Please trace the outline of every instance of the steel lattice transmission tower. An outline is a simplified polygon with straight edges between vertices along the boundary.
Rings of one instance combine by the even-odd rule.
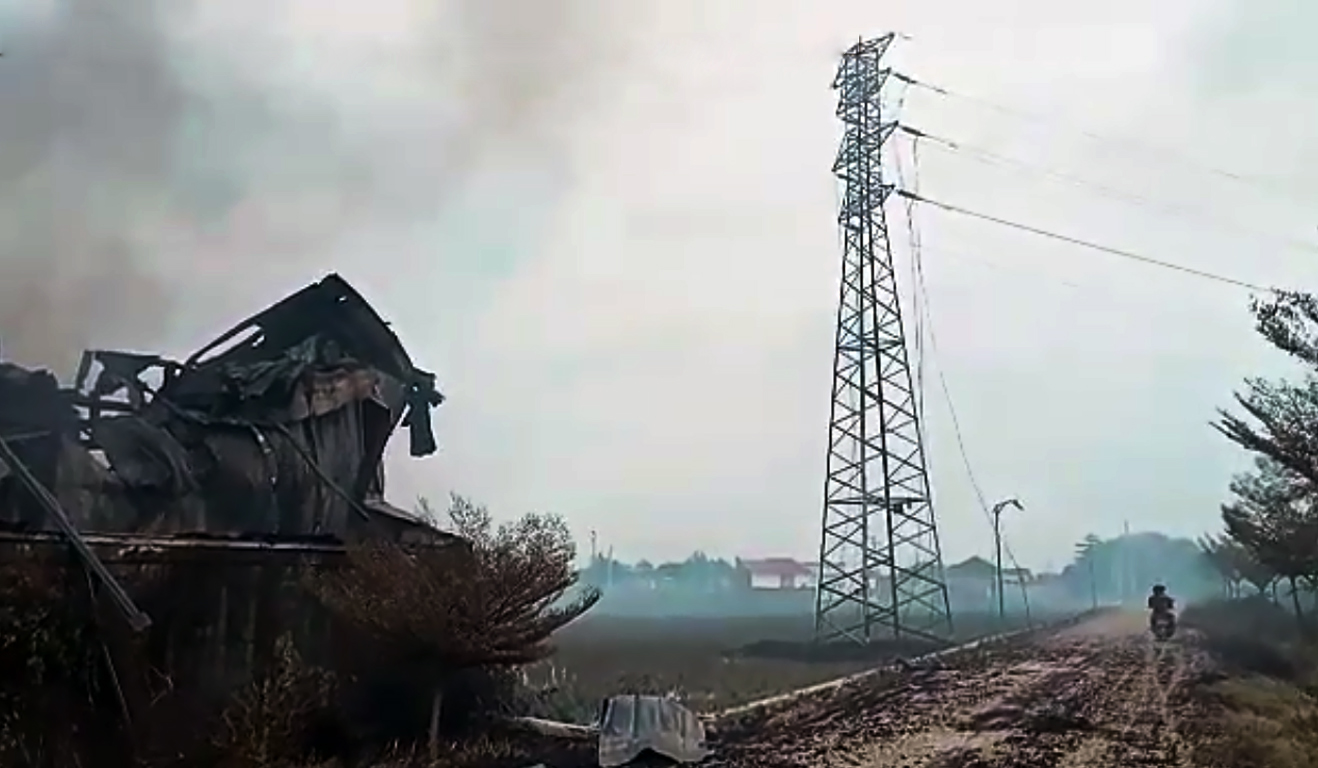
[[[856,44],[844,54],[832,87],[840,93],[837,114],[846,128],[833,170],[844,188],[838,219],[843,242],[843,265],[840,289],[816,607],[816,639],[823,641],[846,639],[864,643],[884,637],[910,635],[942,640],[950,633],[951,618],[919,424],[917,400],[908,359],[884,204],[894,187],[883,182],[881,151],[897,123],[881,121],[879,97],[890,70],[881,69],[881,58],[894,38],[890,35]]]

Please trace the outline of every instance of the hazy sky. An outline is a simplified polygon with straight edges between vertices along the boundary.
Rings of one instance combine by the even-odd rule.
[[[860,35],[905,32],[890,58],[898,70],[963,95],[1049,117],[1039,122],[966,98],[910,91],[902,121],[930,133],[1047,170],[1051,176],[922,143],[918,184],[927,197],[1258,283],[1305,287],[1318,259],[1318,60],[1307,40],[1318,13],[1300,0],[1111,0],[1106,3],[829,0],[231,0],[204,4],[179,0],[0,0],[0,343],[12,357],[69,370],[83,345],[188,351],[243,315],[332,270],[344,274],[386,315],[450,397],[436,419],[443,452],[422,462],[399,457],[389,467],[394,500],[461,490],[508,516],[531,510],[563,513],[584,541],[591,528],[622,557],[679,558],[697,547],[724,555],[812,555],[817,546],[839,256],[831,165],[839,136],[830,84],[839,53]],[[1243,376],[1286,370],[1252,332],[1245,292],[939,212],[916,209],[937,350],[925,363],[944,370],[978,478],[989,496],[1019,495],[1028,508],[1006,526],[1023,565],[1061,564],[1082,535],[1148,527],[1191,535],[1212,527],[1239,454],[1207,425]],[[950,559],[987,551],[988,527],[966,480],[943,397],[929,387],[930,461],[944,547]],[[910,275],[906,228],[897,205],[890,208],[903,281]],[[1140,205],[1060,177],[1074,177],[1144,200]]]

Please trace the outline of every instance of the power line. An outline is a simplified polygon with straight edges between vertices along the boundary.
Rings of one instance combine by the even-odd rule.
[[[937,342],[929,307],[928,294],[922,278],[917,283],[917,292],[923,296],[922,306],[925,313],[924,324],[929,333],[930,347],[930,354],[944,400],[947,406],[957,447],[970,484],[982,513],[992,527],[992,521],[990,509],[985,495],[978,481],[968,455],[957,411],[951,395],[944,370],[937,360]],[[1003,550],[1019,575],[1022,568],[1004,537]],[[1028,622],[1029,606],[1028,591],[1023,581],[1018,578],[1027,617]]]
[[[1315,197],[1313,193],[1299,190],[1278,180],[1211,166],[1168,148],[1125,136],[1112,136],[1079,127],[1065,119],[1009,105],[990,99],[943,87],[894,71],[889,75],[894,79],[933,94],[976,104],[994,111],[1020,119],[1047,125],[1079,135],[1091,140],[1132,150],[1147,156],[1153,156],[1196,171],[1305,203],[1311,203]]]
[[[1144,302],[1133,300],[1128,296],[1119,293],[1114,294],[1110,286],[1101,286],[1094,283],[1076,282],[1047,271],[1035,269],[1025,265],[1005,263],[986,257],[983,253],[958,247],[948,247],[940,244],[931,248],[929,245],[921,245],[922,255],[932,255],[940,259],[952,259],[967,263],[972,263],[988,269],[1014,275],[1013,279],[1027,278],[1056,284],[1072,291],[1076,291],[1096,296],[1101,294],[1111,308],[1123,313],[1146,306]]]
[[[954,213],[1088,249],[1201,278],[1255,291],[1268,292],[1274,290],[1257,284],[1166,261],[1138,253],[1051,231],[931,199],[906,190],[894,189],[892,194]]]
[[[1167,202],[1104,185],[1078,175],[1070,174],[994,152],[985,148],[936,135],[905,125],[899,125],[897,129],[911,137],[914,142],[928,142],[944,150],[989,165],[1004,165],[1088,189],[1099,195],[1144,208],[1158,209],[1165,214],[1187,218],[1216,227],[1235,230],[1244,234],[1272,241],[1281,246],[1318,254],[1318,243],[1276,236],[1225,218],[1219,213],[1201,207]]]
[[[927,423],[925,419],[924,372],[926,360],[936,354],[936,338],[930,310],[923,266],[923,246],[915,222],[913,198],[907,198],[905,212],[908,245],[912,260],[913,295],[915,299],[916,337],[919,376],[917,410],[921,435],[927,434]],[[970,482],[986,520],[993,526],[993,521],[986,499],[979,485],[968,457],[958,418],[943,371],[935,359],[934,364],[951,418],[958,448]],[[919,181],[918,145],[912,147],[912,184],[918,191]],[[1003,539],[1003,550],[1019,576],[1021,568],[1008,543]],[[1027,619],[1030,613],[1028,591],[1024,583],[1018,578]],[[905,187],[905,177],[899,156],[895,164],[899,182]],[[929,337],[929,352],[925,352],[923,340],[926,331]]]
[[[920,303],[920,293],[914,292],[913,332],[912,337],[916,359],[915,376],[916,411],[922,435],[925,434],[925,373],[926,369],[923,322],[925,312]],[[922,243],[915,226],[914,201],[907,199],[905,203],[905,221],[910,259],[912,286],[923,280]],[[912,145],[913,174],[911,188],[918,193],[919,187],[918,162],[918,145]],[[902,164],[898,154],[894,163],[899,187],[905,189],[908,185]],[[897,106],[900,111],[905,90]]]
[[[1083,322],[1084,318],[1098,316],[1126,320],[1133,316],[1150,318],[1149,312],[1170,312],[1164,294],[1153,293],[1138,299],[1106,286],[1085,282],[1072,282],[1045,271],[1014,263],[1005,263],[965,249],[956,249],[925,244],[921,246],[922,258],[949,263],[955,260],[964,265],[973,265],[1011,276],[1011,280],[1018,282],[1022,280],[1039,280],[1088,297],[1102,298],[1100,303],[1093,303],[1082,300],[1080,305],[1069,305],[1077,317],[1066,316],[1066,322]],[[1186,353],[1193,359],[1223,364],[1232,362],[1228,353],[1215,345],[1209,351]],[[1040,300],[1042,290],[1050,290],[1049,286],[1029,288],[1032,301]],[[1166,347],[1157,346],[1141,350],[1140,355],[1150,354],[1157,355],[1165,353]],[[1228,329],[1227,321],[1222,320],[1222,329]],[[936,473],[936,467],[931,464],[930,474]],[[939,292],[936,283],[933,292]]]

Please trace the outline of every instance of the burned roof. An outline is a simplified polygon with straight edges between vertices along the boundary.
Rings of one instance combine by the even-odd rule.
[[[143,529],[247,535],[345,535],[353,518],[387,520],[393,525],[419,526],[423,522],[384,501],[382,458],[389,438],[400,424],[409,428],[411,455],[426,456],[438,450],[430,419],[432,409],[443,402],[433,374],[416,366],[388,324],[343,277],[331,274],[233,326],[180,363],[157,355],[99,350],[85,353],[72,389],[57,389],[50,375],[14,367],[13,375],[0,377],[0,402],[21,394],[34,402],[0,423],[0,438],[45,431],[104,456],[99,469],[92,454],[58,448],[57,441],[14,443],[44,485],[79,489],[89,509],[74,509],[79,528],[102,531],[139,531]]]
[[[435,375],[415,366],[396,335],[362,296],[337,274],[332,274],[235,325],[179,364],[154,355],[101,351],[85,353],[75,385],[84,391],[93,366],[99,362],[102,370],[90,392],[95,397],[123,391],[130,402],[140,407],[149,399],[199,418],[256,421],[294,421],[308,414],[289,401],[296,382],[318,371],[331,370],[338,374],[370,371],[373,376],[336,376],[332,382],[320,381],[320,393],[330,390],[331,400],[354,399],[369,388],[391,414],[390,430],[404,419],[411,432],[411,455],[421,457],[438,449],[430,425],[430,410],[445,400],[435,387]],[[152,393],[140,379],[152,367],[163,372],[163,384]],[[315,403],[305,405],[315,411]]]

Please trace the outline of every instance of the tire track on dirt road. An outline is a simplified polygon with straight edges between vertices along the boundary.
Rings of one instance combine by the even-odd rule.
[[[929,667],[877,675],[774,712],[762,713],[718,727],[709,766],[771,768],[983,768],[1188,766],[1189,748],[1179,728],[1189,670],[1196,662],[1196,649],[1179,643],[1156,644],[1148,635],[1141,615],[1101,616],[1052,635],[977,653],[954,654]]]
[[[1077,702],[1091,728],[1084,736],[1066,747],[1066,755],[1056,764],[1065,768],[1080,768],[1084,766],[1172,766],[1191,765],[1187,761],[1190,750],[1180,731],[1178,708],[1182,706],[1188,680],[1188,659],[1194,650],[1179,644],[1156,644],[1148,637],[1130,636],[1113,640],[1106,659],[1105,669],[1126,668],[1114,678],[1112,672],[1100,671],[1091,684],[1107,695],[1093,695],[1091,700]]]

